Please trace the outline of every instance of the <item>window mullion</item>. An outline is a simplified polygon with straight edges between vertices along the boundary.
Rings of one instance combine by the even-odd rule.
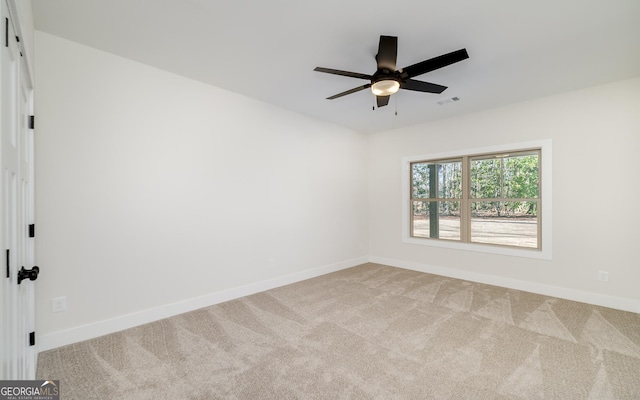
[[[471,203],[469,199],[470,193],[470,161],[468,156],[462,156],[462,188],[461,211],[461,241],[468,243],[470,242],[470,236],[471,212],[470,207]]]

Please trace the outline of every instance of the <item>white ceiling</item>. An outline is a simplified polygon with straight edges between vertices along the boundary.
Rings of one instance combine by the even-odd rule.
[[[640,76],[640,0],[634,0],[394,0],[270,0],[32,0],[36,29],[304,114],[366,133],[382,131],[628,78]],[[314,72],[316,66],[373,74],[376,68],[375,57],[380,35],[399,36],[397,68],[462,48],[468,49],[470,59],[415,78],[450,87],[440,95],[402,90],[391,98],[389,106],[372,110],[374,96],[367,90],[334,100],[325,100],[328,96],[365,84],[364,80]],[[460,101],[438,106],[437,101],[458,96]]]

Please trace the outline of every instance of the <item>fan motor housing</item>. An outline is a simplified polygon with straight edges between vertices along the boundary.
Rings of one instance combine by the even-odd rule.
[[[393,71],[386,69],[382,69],[377,71],[372,75],[371,84],[381,81],[386,80],[394,80],[398,82],[401,82],[401,77],[399,72],[397,71]]]

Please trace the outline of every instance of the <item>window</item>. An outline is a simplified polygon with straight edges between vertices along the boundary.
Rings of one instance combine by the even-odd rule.
[[[550,141],[480,149],[454,153],[405,158],[403,162],[405,166],[405,189],[408,193],[403,196],[406,223],[403,237],[406,242],[539,258],[550,258],[550,219],[545,217],[550,204]]]

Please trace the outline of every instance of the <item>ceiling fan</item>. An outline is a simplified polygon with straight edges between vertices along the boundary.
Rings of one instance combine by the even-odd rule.
[[[378,52],[376,56],[377,66],[376,72],[372,75],[320,67],[315,67],[315,71],[356,78],[371,81],[369,83],[326,98],[331,100],[369,88],[376,97],[377,106],[382,107],[388,104],[390,96],[400,89],[431,93],[441,93],[448,87],[427,82],[419,81],[412,78],[469,58],[466,49],[462,49],[423,61],[398,70],[396,70],[397,48],[398,38],[394,36],[388,36],[380,35]]]

